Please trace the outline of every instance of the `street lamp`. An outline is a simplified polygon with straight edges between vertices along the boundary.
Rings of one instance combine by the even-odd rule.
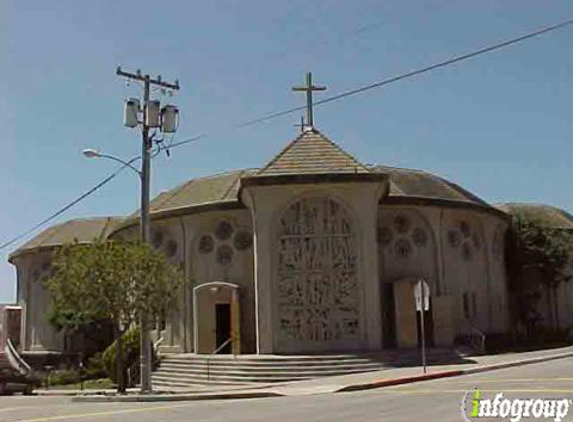
[[[132,163],[140,159],[142,157],[135,157],[128,161],[125,161],[119,158],[112,155],[102,153],[98,150],[92,149],[84,149],[82,152],[83,155],[88,158],[104,158],[112,160],[121,163],[125,167],[127,167],[137,173],[140,178],[142,177],[142,172],[132,165]]]
[[[141,197],[140,226],[142,234],[141,238],[144,243],[148,241],[149,237],[150,224],[149,213],[149,193],[150,189],[149,178],[150,167],[149,163],[150,159],[149,149],[144,145],[143,152],[143,161],[141,171],[134,167],[132,163],[142,158],[141,156],[135,157],[128,161],[125,161],[112,155],[102,153],[94,149],[86,149],[82,151],[83,155],[88,158],[103,158],[118,162],[134,171],[138,175],[141,182]],[[141,393],[150,393],[152,389],[151,380],[152,354],[149,342],[151,341],[148,326],[147,315],[140,315],[141,337],[140,366],[141,364]]]
[[[151,156],[155,133],[150,135],[150,129],[156,129],[165,134],[171,134],[177,131],[179,119],[179,109],[173,105],[166,105],[162,108],[160,101],[150,99],[151,86],[157,86],[163,90],[167,89],[171,92],[180,90],[178,79],[173,83],[163,81],[160,75],[154,79],[148,74],[144,74],[139,70],[135,73],[124,72],[119,65],[116,70],[116,75],[143,83],[143,96],[142,101],[135,98],[126,100],[124,104],[124,126],[132,128],[141,126],[142,140],[142,156],[126,161],[111,155],[101,153],[97,150],[87,149],[83,151],[84,156],[91,158],[106,158],[120,163],[124,166],[128,167],[137,173],[141,182],[141,195],[140,222],[141,240],[144,244],[150,241],[150,215],[149,204],[150,200]],[[150,346],[150,334],[146,315],[142,313],[140,317],[141,333],[141,351],[140,355],[141,375],[141,393],[148,393],[152,391],[151,373],[152,359],[152,354]],[[131,164],[138,159],[142,160],[140,171]]]

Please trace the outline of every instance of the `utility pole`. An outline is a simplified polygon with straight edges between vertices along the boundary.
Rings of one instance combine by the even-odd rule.
[[[135,74],[123,71],[119,65],[116,70],[116,75],[143,82],[144,91],[143,98],[142,141],[141,189],[141,210],[140,225],[141,241],[146,244],[150,239],[150,219],[149,204],[150,200],[151,154],[151,150],[153,146],[153,140],[149,135],[151,121],[148,120],[148,106],[150,99],[150,91],[151,85],[154,85],[173,90],[179,90],[179,83],[176,79],[174,84],[162,81],[160,76],[153,80],[148,74],[144,75],[138,70]],[[142,314],[140,318],[141,333],[140,362],[140,381],[142,393],[148,393],[152,392],[151,375],[152,357],[150,344],[151,342],[147,315]]]

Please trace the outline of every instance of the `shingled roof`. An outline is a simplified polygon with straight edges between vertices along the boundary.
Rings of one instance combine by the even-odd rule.
[[[413,198],[442,200],[469,203],[481,206],[490,207],[487,202],[456,184],[433,174],[419,170],[399,168],[378,165],[370,166],[370,171],[384,173],[389,175],[390,183],[389,197],[394,198]]]
[[[193,179],[190,180],[171,190],[161,193],[150,202],[150,211],[155,217],[163,213],[167,213],[171,215],[178,212],[187,212],[191,208],[215,206],[221,206],[225,205],[230,206],[239,205],[238,192],[241,178],[255,174],[259,169],[244,169]],[[139,211],[136,211],[115,228],[119,230],[137,223],[140,215]]]
[[[88,243],[97,240],[104,240],[113,231],[122,220],[122,218],[114,217],[97,217],[91,218],[74,219],[48,228],[20,247],[9,256],[9,261],[20,255],[37,251],[43,249],[49,249],[59,245],[76,241],[82,243]]]
[[[573,216],[564,210],[557,207],[542,204],[520,203],[505,203],[501,204],[496,204],[495,207],[511,215],[515,215],[533,219],[538,221],[546,227],[551,228],[560,229],[573,230]]]
[[[315,174],[344,174],[371,173],[365,166],[313,127],[301,132],[301,135],[291,142],[263,168],[254,177]]]

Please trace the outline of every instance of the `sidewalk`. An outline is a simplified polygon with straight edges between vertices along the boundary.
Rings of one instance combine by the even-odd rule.
[[[148,395],[133,394],[124,396],[108,395],[115,393],[111,391],[102,392],[90,391],[88,396],[85,391],[65,391],[66,395],[80,394],[71,398],[73,402],[100,402],[113,401],[130,402],[153,401],[169,401],[254,398],[337,393],[370,389],[440,378],[450,377],[542,362],[569,357],[573,357],[573,346],[561,348],[529,352],[512,353],[468,358],[468,363],[461,364],[429,366],[425,375],[420,367],[392,368],[376,371],[354,374],[319,378],[302,381],[297,381],[281,384],[270,384],[253,386],[239,386],[232,388],[203,387],[191,390],[176,390]],[[59,394],[57,390],[49,390],[45,393]]]

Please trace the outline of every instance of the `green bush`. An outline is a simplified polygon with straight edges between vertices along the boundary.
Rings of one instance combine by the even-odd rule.
[[[49,385],[54,386],[61,385],[72,384],[76,383],[80,381],[80,375],[78,371],[74,369],[62,369],[58,370],[54,370],[49,373]]]
[[[137,362],[140,351],[140,332],[139,328],[132,328],[125,333],[122,338],[122,346],[124,361],[124,369],[126,370]],[[117,382],[116,371],[116,360],[117,342],[115,341],[103,352],[101,360],[107,376],[115,382]]]
[[[82,376],[83,380],[104,378],[108,375],[104,364],[102,353],[97,353],[91,357],[82,372]]]

